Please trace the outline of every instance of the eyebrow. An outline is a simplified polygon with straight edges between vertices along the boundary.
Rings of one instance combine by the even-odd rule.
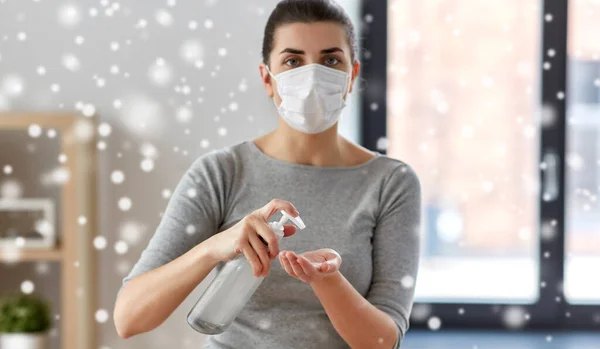
[[[303,55],[306,53],[304,51],[292,48],[286,48],[279,53],[281,54],[285,53],[289,53]],[[326,54],[336,52],[344,52],[341,48],[337,47],[334,47],[322,50],[321,49],[321,54]]]

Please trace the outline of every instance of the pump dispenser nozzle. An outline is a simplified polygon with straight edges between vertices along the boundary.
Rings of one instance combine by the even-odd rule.
[[[299,229],[303,229],[306,227],[303,221],[300,216],[296,217],[294,217],[290,215],[285,211],[281,210],[282,216],[280,220],[275,224],[277,224],[276,228],[282,227],[289,220],[295,224]]]
[[[277,222],[270,222],[269,225],[272,229],[280,238],[283,237],[283,226],[288,220],[295,224],[299,229],[303,229],[306,227],[303,221],[300,216],[296,217],[294,217],[282,210],[281,211],[280,211],[282,215],[281,219]]]

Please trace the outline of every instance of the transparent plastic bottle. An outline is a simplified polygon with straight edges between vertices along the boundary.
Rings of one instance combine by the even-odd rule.
[[[224,332],[238,315],[265,278],[254,276],[252,266],[242,253],[232,260],[227,262],[213,280],[188,314],[187,319],[188,324],[195,330],[201,333],[212,335]],[[269,225],[279,240],[284,236],[283,226],[288,220],[292,222],[300,229],[304,229],[305,225],[300,217],[295,218],[284,211],[280,211],[283,216],[278,222],[268,222]]]

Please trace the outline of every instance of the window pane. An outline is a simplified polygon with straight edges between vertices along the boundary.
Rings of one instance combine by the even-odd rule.
[[[505,0],[445,0],[397,1],[392,2],[389,16],[388,119],[387,149],[389,155],[407,162],[417,171],[421,180],[424,206],[423,250],[416,291],[416,301],[503,302],[526,303],[535,301],[538,295],[538,233],[539,213],[538,204],[539,122],[539,82],[541,28],[540,21],[541,1]]]
[[[569,6],[568,61],[567,131],[566,213],[565,292],[568,300],[575,303],[600,302],[600,278],[597,273],[600,268],[600,206],[598,202],[598,193],[600,189],[600,42],[597,37],[600,30],[600,2],[585,0],[571,0]]]

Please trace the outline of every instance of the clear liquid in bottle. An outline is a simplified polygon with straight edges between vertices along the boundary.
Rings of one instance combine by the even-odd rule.
[[[239,254],[234,259],[227,262],[213,280],[188,314],[187,319],[188,324],[195,330],[201,333],[212,335],[224,332],[239,314],[265,278],[254,276],[252,266],[243,254]],[[283,224],[289,220],[296,224],[300,229],[304,229],[305,225],[300,217],[293,217],[281,210],[283,216],[279,222],[272,222],[268,223],[279,240],[284,236]]]

